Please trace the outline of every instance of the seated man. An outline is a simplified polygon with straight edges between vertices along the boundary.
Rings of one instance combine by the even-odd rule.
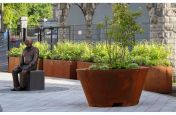
[[[37,68],[37,64],[39,53],[39,52],[38,48],[32,46],[33,41],[30,39],[26,39],[24,43],[25,43],[26,47],[23,51],[20,62],[20,64],[12,71],[13,81],[14,88],[10,90],[13,91],[19,91],[24,90],[24,84],[23,86],[20,82],[19,84],[18,76],[18,73],[21,73],[22,75],[22,77],[26,75],[24,74],[29,74],[30,71],[38,69]]]

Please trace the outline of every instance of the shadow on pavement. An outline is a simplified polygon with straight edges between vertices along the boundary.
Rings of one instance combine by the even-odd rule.
[[[55,92],[59,92],[69,90],[69,88],[65,87],[61,86],[63,87],[56,86],[53,84],[47,84],[47,87],[46,85],[44,90],[40,90],[28,91],[11,91],[9,90],[13,87],[10,85],[8,85],[12,82],[8,81],[0,81],[1,85],[0,89],[0,93],[26,93],[30,94],[33,93],[42,93]]]

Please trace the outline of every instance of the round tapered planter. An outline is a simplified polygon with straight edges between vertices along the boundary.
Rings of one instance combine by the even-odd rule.
[[[172,91],[172,77],[173,69],[172,67],[156,66],[152,66],[154,67],[150,67],[148,71],[144,87],[144,90],[160,93],[165,93],[163,94],[171,93]]]
[[[129,69],[109,70],[95,70],[81,69],[77,69],[77,75],[80,80],[89,105],[89,106],[98,107],[103,107],[122,106],[130,106],[138,104],[141,94],[145,80],[148,69],[149,68],[143,67],[142,67],[138,69]]]
[[[94,63],[89,62],[77,61],[77,69],[80,69],[89,68],[89,66],[90,66]],[[79,80],[78,76],[77,79]]]

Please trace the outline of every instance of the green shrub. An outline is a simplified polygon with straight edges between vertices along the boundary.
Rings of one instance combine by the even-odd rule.
[[[133,51],[132,49],[131,56],[133,57],[133,61],[139,64],[139,65],[148,66],[155,66],[160,65],[167,66],[171,65],[170,61],[168,60],[170,59],[168,59],[171,54],[171,48],[167,45],[162,44],[158,43],[150,42],[145,42],[147,43],[140,44],[140,43],[134,46]]]
[[[38,48],[39,50],[39,58],[45,58],[49,57],[50,53],[49,52],[49,47],[48,43],[44,42],[39,43],[41,42],[34,42],[33,46]]]
[[[106,44],[104,43],[96,43],[92,50],[93,58],[93,62],[98,63],[108,63],[108,52],[106,46]]]
[[[105,47],[100,46],[101,48],[98,47],[94,53],[95,59],[94,61],[97,63],[107,63],[111,69],[124,69],[134,67],[138,67],[133,62],[129,52],[129,48],[131,50],[135,43],[135,34],[141,33],[143,30],[140,26],[140,25],[136,23],[136,19],[140,16],[141,13],[137,11],[138,12],[133,12],[129,9],[128,4],[127,4],[115,3],[117,4],[113,4],[112,8],[113,12],[113,16],[112,20],[109,20],[108,17],[105,17],[105,25],[100,24],[99,29],[104,28],[108,39],[106,41]]]
[[[90,66],[89,69],[92,70],[106,70],[110,69],[110,66],[107,64],[94,64]]]
[[[79,60],[82,52],[82,48],[81,50],[78,43],[68,42],[70,41],[65,41],[61,43],[56,43],[58,44],[54,46],[54,51],[53,49],[52,55],[53,55],[55,59],[68,60],[72,61]]]
[[[21,43],[20,42],[20,46],[17,48],[15,47],[10,49],[10,51],[8,53],[9,56],[14,57],[18,57],[22,55],[22,52],[25,47],[25,45]]]
[[[81,61],[92,62],[93,62],[93,54],[92,49],[93,49],[92,45],[86,42],[80,42],[76,45],[79,45],[80,51],[81,49],[81,54],[80,59]]]
[[[139,68],[139,65],[136,63],[130,63],[127,68]]]

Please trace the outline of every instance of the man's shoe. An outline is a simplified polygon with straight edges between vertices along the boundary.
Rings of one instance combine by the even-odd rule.
[[[20,88],[18,87],[16,88],[11,89],[11,91],[20,91]]]
[[[25,91],[25,88],[21,87],[20,86],[20,91]]]

